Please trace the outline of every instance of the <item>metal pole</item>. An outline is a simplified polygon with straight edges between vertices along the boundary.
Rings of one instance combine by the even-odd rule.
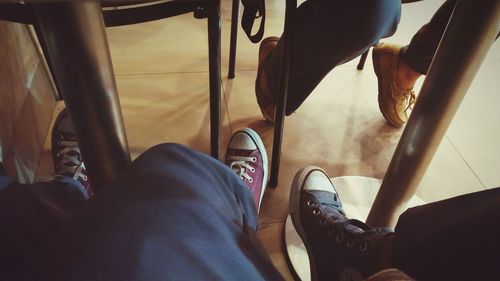
[[[439,46],[426,79],[419,94],[417,103],[399,142],[389,166],[381,187],[367,219],[367,223],[373,226],[394,226],[400,214],[405,210],[407,202],[414,194],[430,162],[477,71],[499,31],[500,17],[500,0],[491,0],[487,1],[458,1]]]
[[[100,1],[63,1],[57,2],[33,4],[40,33],[46,43],[49,58],[52,64],[63,97],[72,117],[82,153],[93,187],[97,188],[107,183],[120,171],[130,163],[130,158],[114,76],[102,17]]]
[[[211,143],[211,156],[219,160],[220,153],[221,111],[221,53],[220,49],[221,45],[220,40],[220,1],[216,1],[216,3],[210,6],[208,16],[209,50],[210,94],[210,111]]]
[[[239,6],[240,0],[233,0],[232,6],[231,27],[230,40],[230,44],[229,63],[228,78],[233,79],[235,76],[235,62],[236,58],[237,36],[238,30],[239,10]]]
[[[287,103],[288,87],[289,71],[292,43],[291,39],[293,32],[294,17],[296,12],[297,0],[286,0],[286,5],[284,29],[283,38],[284,42],[281,57],[279,89],[278,93],[279,93],[275,117],[275,121],[273,141],[272,158],[269,186],[275,188],[278,184],[279,169],[281,153],[284,124],[286,103]]]

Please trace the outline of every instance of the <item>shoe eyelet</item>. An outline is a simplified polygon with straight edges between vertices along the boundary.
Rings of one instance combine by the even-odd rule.
[[[256,161],[257,163],[257,158],[256,157],[252,157],[251,160],[251,161],[255,163]]]
[[[321,211],[317,209],[313,209],[312,213],[315,215],[319,215],[321,212]]]
[[[307,205],[310,206],[315,206],[315,203],[309,200],[308,202],[307,200]]]
[[[83,175],[82,178],[85,182],[86,181],[88,180],[88,177],[85,175]]]
[[[333,229],[329,229],[327,232],[328,236],[332,236],[335,235],[335,230]]]
[[[338,242],[342,242],[344,238],[344,237],[342,233],[339,233],[339,235],[337,235],[335,239],[337,243]]]
[[[319,221],[319,225],[325,225],[327,221],[327,220],[323,218]]]
[[[361,245],[359,245],[358,249],[362,252],[366,251],[368,248],[368,246],[366,242]]]
[[[249,183],[253,183],[253,178],[249,178],[248,181]]]
[[[352,240],[348,240],[350,241],[347,241],[346,245],[349,249],[350,248],[354,246],[354,242]]]
[[[255,172],[255,168],[251,167],[253,168],[250,168],[250,170],[253,174]]]

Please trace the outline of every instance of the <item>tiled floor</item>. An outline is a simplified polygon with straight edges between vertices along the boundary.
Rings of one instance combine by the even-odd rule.
[[[208,69],[206,20],[195,20],[191,14],[165,20],[132,26],[107,29],[130,148],[134,158],[152,145],[163,142],[179,142],[207,153],[209,149]],[[281,166],[280,183],[277,189],[267,189],[260,215],[264,225],[259,234],[273,261],[285,276],[290,279],[283,252],[282,229],[288,210],[288,194],[293,176],[298,169],[308,164],[321,165],[331,176],[358,175],[382,179],[402,131],[388,126],[379,112],[377,104],[377,85],[370,58],[363,72],[356,70],[354,61],[338,67],[325,78],[299,110],[286,120]],[[500,79],[495,79],[500,69],[500,45],[497,41],[493,46],[452,123],[418,189],[418,195],[427,202],[500,185],[500,175],[497,170],[500,165],[500,111],[496,108],[500,101]],[[240,29],[238,45],[236,79],[226,79],[231,1],[222,0],[222,54],[224,105],[223,122],[223,145],[237,127],[249,126],[259,132],[270,154],[273,128],[262,119],[254,97],[254,81],[256,74],[258,45],[251,44]],[[425,1],[417,3],[405,5],[399,30],[389,41],[406,44],[420,25],[427,21],[439,5],[439,1]],[[268,16],[265,35],[279,35],[282,25],[284,1],[267,0]]]

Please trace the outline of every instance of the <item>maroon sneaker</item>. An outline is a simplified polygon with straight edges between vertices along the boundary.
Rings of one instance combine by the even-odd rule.
[[[91,197],[94,193],[89,180],[87,174],[80,151],[75,131],[68,111],[66,108],[60,112],[55,121],[52,131],[52,155],[55,173],[55,178],[62,176],[73,178],[81,183],[87,198]]]
[[[243,181],[252,192],[257,210],[259,210],[267,183],[268,173],[267,175],[268,161],[266,151],[263,143],[258,134],[253,130],[249,128],[244,128],[235,132],[231,138],[227,148],[225,162]]]

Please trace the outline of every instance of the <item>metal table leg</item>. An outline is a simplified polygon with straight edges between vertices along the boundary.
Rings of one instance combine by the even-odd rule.
[[[284,29],[283,40],[285,42],[282,49],[279,82],[279,89],[278,91],[279,95],[276,109],[274,130],[271,167],[269,185],[270,187],[274,188],[278,186],[279,169],[281,157],[282,142],[285,118],[285,114],[288,91],[288,85],[290,61],[292,44],[287,42],[292,42],[292,33],[296,9],[297,4],[297,0],[286,0],[286,5]]]
[[[221,120],[221,54],[220,49],[221,45],[220,40],[220,2],[216,0],[216,4],[210,8],[208,19],[209,47],[209,60],[210,82],[210,104],[211,152],[212,157],[220,160],[220,150]]]
[[[100,1],[62,1],[56,2],[34,4],[34,9],[40,33],[47,45],[48,56],[53,66],[63,97],[73,119],[83,157],[92,182],[93,187],[99,187],[108,182],[121,170],[131,162],[114,77],[102,16]]]
[[[500,0],[489,1],[458,1],[439,46],[426,79],[421,89],[417,103],[399,142],[389,166],[381,187],[367,219],[367,223],[373,226],[394,226],[409,199],[413,196],[434,154],[477,71],[499,31],[500,19]]]
[[[240,0],[233,0],[232,5],[231,27],[230,40],[230,48],[228,70],[228,78],[233,79],[235,76],[235,62],[236,58],[237,36],[238,30],[239,10],[239,6]]]

